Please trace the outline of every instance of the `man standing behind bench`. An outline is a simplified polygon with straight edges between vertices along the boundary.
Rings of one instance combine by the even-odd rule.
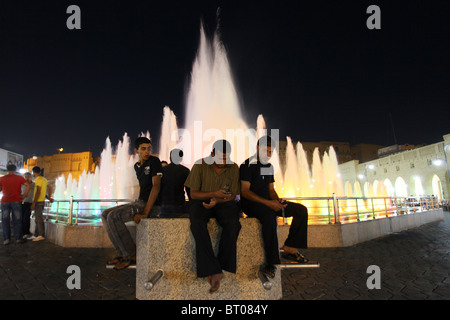
[[[161,201],[159,195],[162,172],[161,162],[158,158],[151,155],[151,141],[145,137],[140,137],[135,140],[135,152],[138,156],[139,160],[134,166],[140,188],[139,199],[135,202],[107,209],[103,211],[101,216],[104,227],[116,251],[117,256],[106,263],[109,265],[115,265],[114,269],[119,270],[127,267],[136,263],[136,246],[124,222],[126,222],[134,220],[137,225],[142,218],[159,215]]]
[[[239,221],[240,211],[235,201],[235,197],[239,192],[239,167],[229,159],[231,146],[227,140],[218,140],[213,145],[213,149],[210,156],[199,160],[195,163],[185,183],[186,187],[190,188],[191,200],[189,211],[190,215],[191,229],[196,245],[197,277],[206,277],[211,286],[210,293],[218,291],[223,275],[222,269],[232,273],[236,273],[236,248],[237,240],[241,226]],[[216,218],[218,223],[222,228],[218,256],[215,256],[208,230],[207,225],[210,218]]]

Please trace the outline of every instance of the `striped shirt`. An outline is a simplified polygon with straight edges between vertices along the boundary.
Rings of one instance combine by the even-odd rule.
[[[212,163],[211,159],[204,158],[196,162],[192,168],[190,174],[185,182],[185,186],[190,188],[191,190],[203,192],[212,192],[223,189],[232,193],[233,194],[240,194],[239,167],[234,163],[226,164],[219,174],[217,173],[214,168],[207,163]]]

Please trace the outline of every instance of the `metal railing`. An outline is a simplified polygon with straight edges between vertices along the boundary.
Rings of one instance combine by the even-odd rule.
[[[423,212],[436,209],[442,206],[445,200],[440,202],[436,197],[431,196],[415,197],[337,197],[334,193],[332,197],[303,197],[283,198],[286,200],[300,203],[304,205],[308,208],[309,224],[322,224],[326,223],[330,224],[351,223],[395,216],[417,212]],[[283,224],[287,224],[290,219],[286,217],[282,217]]]
[[[433,196],[417,197],[337,197],[334,193],[332,197],[303,197],[283,198],[286,200],[303,204],[308,208],[309,224],[336,224],[357,222],[390,217],[417,212],[423,212],[435,209],[445,205],[449,201],[445,200],[440,202]],[[44,213],[48,221],[50,219],[57,223],[67,223],[68,225],[91,224],[100,219],[100,212],[108,207],[132,202],[135,200],[125,199],[75,199],[71,196],[70,200],[55,200],[52,205],[47,201]],[[280,218],[281,224],[289,224],[291,219],[287,217]],[[88,204],[89,202],[90,206],[82,208],[83,204]],[[94,208],[91,208],[93,203],[98,205]],[[102,209],[99,203],[103,204]],[[89,211],[95,211],[90,214]]]
[[[69,200],[54,200],[53,204],[46,200],[44,213],[46,216],[46,220],[52,219],[56,223],[67,223],[67,225],[77,225],[80,223],[90,223],[100,218],[99,213],[102,210],[100,206],[101,203],[108,204],[105,208],[114,205],[126,204],[135,201],[130,199],[76,199],[72,196]],[[97,208],[81,208],[81,204],[98,204]],[[83,212],[84,217],[80,217],[80,212]],[[52,212],[52,207],[55,208]]]

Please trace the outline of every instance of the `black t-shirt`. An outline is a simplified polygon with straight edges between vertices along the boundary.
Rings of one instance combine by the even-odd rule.
[[[180,164],[178,165],[171,163],[166,166],[162,168],[163,175],[162,182],[162,188],[161,192],[162,196],[162,204],[181,205],[185,203],[184,184],[190,172],[188,168]],[[187,194],[190,191],[186,190]]]
[[[274,182],[274,171],[273,167],[270,163],[264,164],[256,160],[256,156],[252,156],[241,164],[240,169],[240,180],[250,182],[250,190],[259,196],[266,199],[270,199],[269,184]],[[241,196],[241,201],[243,205],[245,205],[253,201],[248,200]]]
[[[152,188],[153,187],[152,178],[154,176],[162,176],[162,167],[159,158],[153,156],[149,156],[151,157],[140,166],[138,161],[134,166],[136,173],[137,178],[139,182],[140,187],[139,200],[147,202]],[[154,205],[161,205],[161,191],[158,197]]]

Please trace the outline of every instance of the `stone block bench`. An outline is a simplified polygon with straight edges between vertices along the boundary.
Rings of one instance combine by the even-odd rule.
[[[197,278],[196,271],[195,241],[190,230],[190,221],[186,218],[151,218],[141,220],[136,229],[137,256],[136,273],[136,298],[142,300],[206,300],[210,299],[219,300],[277,300],[282,298],[281,271],[279,267],[275,279],[270,279],[271,286],[263,286],[264,280],[259,273],[259,268],[264,262],[264,252],[262,243],[261,226],[256,218],[240,218],[241,228],[237,243],[237,270],[236,274],[224,271],[224,277],[218,291],[212,294],[208,293],[210,286],[205,278]],[[217,255],[219,237],[221,230],[215,219],[209,219],[208,228],[213,246]],[[153,286],[147,282],[151,279],[155,280],[162,276]]]

